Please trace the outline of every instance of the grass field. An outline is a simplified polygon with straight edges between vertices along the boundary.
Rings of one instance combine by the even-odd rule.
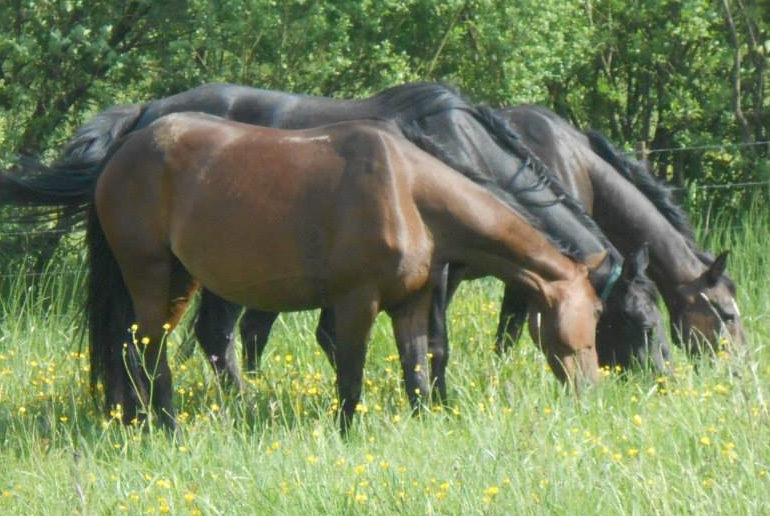
[[[388,320],[382,315],[374,329],[367,363],[364,402],[347,443],[336,434],[333,373],[312,339],[316,313],[283,315],[268,348],[262,375],[249,378],[248,391],[238,398],[220,392],[198,351],[185,361],[179,334],[170,338],[183,442],[175,444],[161,432],[123,427],[101,413],[88,394],[88,360],[81,350],[80,295],[83,274],[72,263],[53,269],[36,296],[21,281],[3,301],[0,352],[0,510],[4,514],[265,514],[288,515],[343,514],[550,514],[766,514],[770,505],[770,350],[767,228],[770,217],[760,206],[737,226],[722,220],[703,237],[711,250],[733,249],[728,268],[739,287],[739,301],[749,334],[749,359],[727,354],[696,365],[675,351],[676,373],[663,379],[639,371],[623,376],[609,370],[603,382],[578,400],[558,387],[537,348],[526,339],[507,356],[497,358],[491,349],[501,289],[495,280],[464,283],[451,308],[450,406],[416,418],[409,417]]]

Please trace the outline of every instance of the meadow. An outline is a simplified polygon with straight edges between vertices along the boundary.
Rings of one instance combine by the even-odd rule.
[[[465,515],[682,514],[761,514],[770,506],[770,350],[767,228],[770,222],[767,207],[760,205],[737,221],[692,217],[701,227],[701,240],[709,250],[732,249],[727,268],[739,287],[738,298],[750,339],[745,352],[723,351],[714,359],[694,362],[674,350],[675,373],[665,378],[643,371],[604,371],[604,381],[577,399],[557,384],[537,347],[526,337],[505,356],[496,356],[492,348],[501,291],[500,284],[491,278],[463,284],[451,307],[450,405],[412,418],[400,382],[400,368],[387,317],[381,315],[372,334],[366,368],[364,400],[347,442],[336,433],[334,374],[314,341],[315,313],[283,314],[275,328],[259,375],[248,376],[246,392],[238,396],[220,390],[199,349],[190,354],[187,335],[182,330],[168,336],[183,440],[176,443],[158,429],[121,426],[115,418],[103,414],[88,392],[88,366],[80,311],[84,269],[80,258],[73,257],[55,266],[32,288],[24,278],[3,275],[9,294],[1,300],[3,319],[0,325],[0,512],[7,514],[53,515],[172,514],[186,515],[251,514],[461,514]]]

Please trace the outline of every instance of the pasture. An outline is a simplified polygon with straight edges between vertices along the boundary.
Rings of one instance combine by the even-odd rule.
[[[0,339],[0,510],[8,514],[521,514],[758,514],[770,505],[770,426],[768,404],[770,379],[768,266],[766,233],[770,220],[766,207],[760,205],[738,221],[717,220],[701,240],[709,250],[732,249],[728,269],[738,285],[738,298],[749,334],[749,358],[723,352],[714,360],[693,365],[676,349],[674,375],[663,379],[639,371],[624,375],[604,370],[604,381],[577,400],[558,385],[539,350],[526,338],[506,356],[496,358],[492,349],[502,286],[494,279],[463,283],[450,308],[451,353],[448,372],[450,406],[411,419],[389,323],[382,314],[373,330],[366,367],[364,396],[347,443],[338,437],[333,373],[313,338],[317,313],[283,314],[270,340],[261,375],[249,378],[247,392],[239,398],[221,391],[199,350],[186,359],[182,333],[168,336],[183,442],[173,442],[161,431],[121,426],[118,414],[106,419],[88,394],[88,365],[79,317],[82,304],[81,258],[53,266],[33,296],[26,282],[6,273]]]

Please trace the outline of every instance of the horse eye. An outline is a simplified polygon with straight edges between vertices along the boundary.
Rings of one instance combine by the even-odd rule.
[[[723,323],[728,324],[734,324],[737,319],[737,315],[732,312],[727,312],[720,306],[716,303],[711,300],[706,294],[701,292],[700,297],[706,301],[710,307],[716,314]]]

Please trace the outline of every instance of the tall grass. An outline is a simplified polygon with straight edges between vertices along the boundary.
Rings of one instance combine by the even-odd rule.
[[[526,339],[505,357],[496,357],[491,347],[501,291],[498,282],[486,280],[463,284],[450,310],[452,351],[448,375],[452,399],[449,407],[411,419],[400,383],[399,365],[386,316],[379,318],[373,332],[366,370],[365,398],[348,442],[341,441],[336,432],[333,372],[313,341],[316,313],[283,314],[272,336],[261,375],[248,378],[248,391],[238,398],[220,391],[199,351],[187,360],[180,350],[181,336],[170,337],[176,393],[184,441],[175,444],[162,433],[122,426],[102,414],[88,394],[88,361],[81,348],[79,275],[73,276],[71,263],[50,271],[34,296],[22,280],[2,302],[4,317],[0,342],[0,509],[7,514],[514,514],[757,514],[770,507],[769,389],[767,245],[764,228],[770,227],[769,213],[758,205],[735,229],[730,221],[719,221],[702,234],[711,250],[732,249],[729,268],[739,287],[739,300],[750,335],[751,361],[743,362],[726,356],[694,366],[676,351],[676,374],[664,380],[640,372],[622,376],[609,372],[603,383],[578,400],[558,387],[538,349]]]

